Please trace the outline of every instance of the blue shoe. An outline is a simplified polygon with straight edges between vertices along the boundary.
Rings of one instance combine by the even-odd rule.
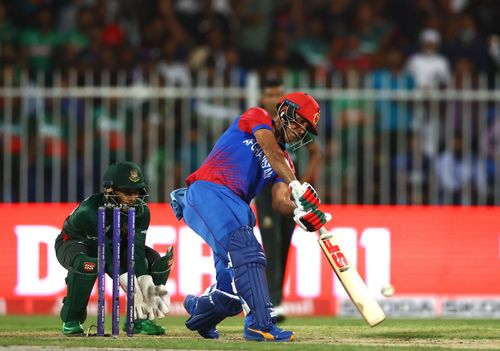
[[[243,336],[246,340],[257,341],[285,342],[294,341],[296,340],[296,334],[292,331],[287,331],[280,328],[273,324],[271,328],[265,330],[261,330],[253,323],[253,319],[251,316],[247,316],[245,320],[245,324],[244,329]]]
[[[193,295],[187,295],[185,298],[184,303],[184,307],[189,314],[193,315],[196,309],[197,303],[199,298]],[[211,339],[217,339],[219,338],[219,334],[215,326],[207,329],[199,329],[195,330],[204,338]],[[189,319],[186,323],[186,327],[188,325]],[[190,329],[189,326],[188,329]]]

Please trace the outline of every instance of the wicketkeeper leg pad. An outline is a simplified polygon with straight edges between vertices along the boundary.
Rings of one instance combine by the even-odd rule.
[[[241,301],[238,296],[221,291],[212,286],[203,294],[197,298],[194,308],[188,311],[191,315],[185,324],[189,330],[206,331],[216,327],[216,325],[227,317],[234,316],[242,312]]]
[[[250,310],[249,314],[253,316],[259,330],[267,330],[273,326],[273,306],[270,300],[269,291],[265,274],[266,260],[262,247],[255,237],[252,228],[248,226],[244,226],[232,233],[229,244],[228,253],[231,267],[233,271],[234,286],[238,295],[242,298]]]
[[[168,279],[173,263],[173,247],[170,247],[166,254],[155,261],[151,265],[150,270],[150,274],[152,277],[155,285],[165,285]]]
[[[63,322],[72,321],[80,321],[82,324],[85,320],[87,315],[87,306],[97,275],[97,258],[87,256],[83,254],[79,254],[74,258],[72,265],[69,269],[66,279],[67,289],[67,294],[63,301],[63,306],[60,313],[61,318]]]

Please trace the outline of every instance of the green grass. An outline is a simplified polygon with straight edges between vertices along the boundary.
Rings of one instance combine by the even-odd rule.
[[[307,318],[301,317],[289,318],[282,327],[294,330],[297,334],[299,340],[294,343],[256,343],[243,340],[242,335],[243,318],[239,317],[229,318],[218,327],[222,338],[218,340],[204,340],[197,333],[187,330],[184,325],[185,317],[168,317],[159,322],[168,330],[165,336],[135,336],[131,338],[122,333],[119,338],[75,337],[65,337],[60,334],[61,321],[56,317],[48,316],[0,316],[0,346],[22,345],[69,348],[74,347],[87,348],[135,348],[203,350],[367,350],[500,350],[500,320],[473,320],[439,319],[428,320],[390,319],[375,328],[369,328],[362,320],[356,319],[319,318],[313,317]],[[84,327],[88,327],[94,320],[90,317]]]

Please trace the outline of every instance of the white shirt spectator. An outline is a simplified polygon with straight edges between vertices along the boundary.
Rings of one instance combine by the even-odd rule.
[[[436,88],[443,85],[447,85],[450,80],[450,70],[449,63],[446,58],[439,54],[435,53],[417,53],[409,57],[406,69],[414,78],[418,88]]]
[[[424,29],[420,35],[420,40],[422,49],[421,51],[410,56],[406,65],[406,71],[414,77],[417,88],[437,88],[440,86],[446,85],[450,82],[451,76],[450,67],[448,59],[442,55],[438,53],[437,49],[440,42],[440,35],[435,29]]]
[[[167,63],[162,61],[159,65],[159,72],[164,78],[166,82],[167,86],[191,86],[191,78],[190,73],[188,67],[183,63],[177,62]]]

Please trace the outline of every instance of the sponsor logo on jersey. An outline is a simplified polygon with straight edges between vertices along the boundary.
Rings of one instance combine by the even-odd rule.
[[[246,145],[249,146],[254,155],[257,157],[260,163],[262,171],[263,171],[263,178],[266,179],[272,177],[273,173],[274,172],[265,155],[262,149],[258,143],[253,139],[247,139],[242,142]]]
[[[84,262],[83,265],[83,270],[86,272],[93,272],[95,270],[96,264],[93,262]]]

